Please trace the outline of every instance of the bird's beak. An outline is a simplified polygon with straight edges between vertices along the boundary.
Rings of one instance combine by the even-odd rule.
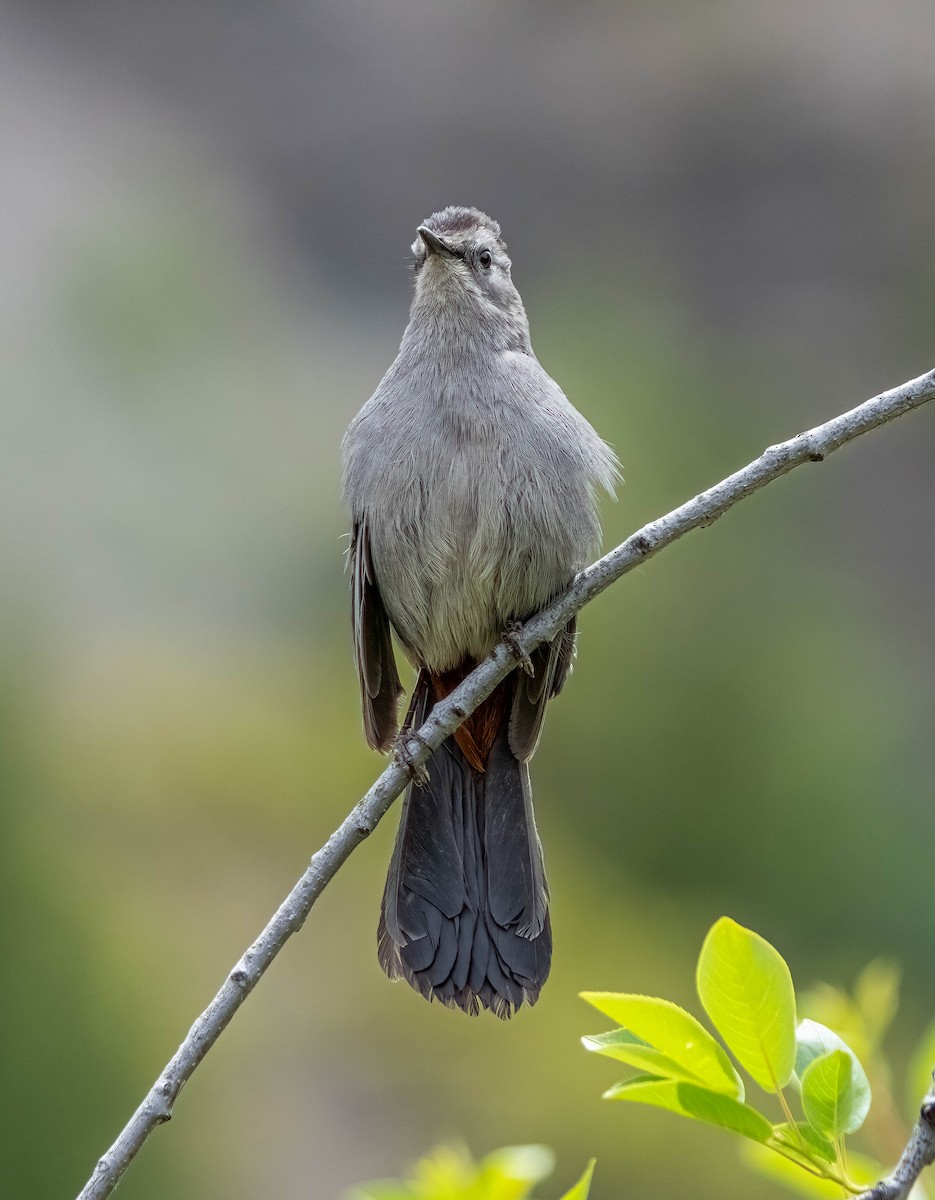
[[[429,254],[439,254],[447,256],[454,256],[455,252],[448,244],[447,242],[427,227],[423,225],[418,228],[417,232],[425,245]]]

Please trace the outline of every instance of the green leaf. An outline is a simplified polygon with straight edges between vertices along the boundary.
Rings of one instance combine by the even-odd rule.
[[[588,1003],[624,1027],[624,1033],[633,1035],[667,1062],[651,1062],[651,1057],[635,1050],[637,1043],[627,1043],[624,1037],[611,1042],[592,1037],[584,1041],[588,1049],[607,1054],[653,1074],[685,1079],[741,1100],[744,1094],[743,1084],[723,1048],[695,1017],[674,1003],[654,997],[612,992],[586,992],[581,995]],[[625,1051],[628,1044],[635,1048],[631,1051]]]
[[[689,1082],[700,1083],[705,1082],[674,1060],[667,1057],[626,1029],[618,1029],[606,1033],[587,1036],[581,1039],[585,1048],[629,1065],[642,1072]]]
[[[590,1192],[590,1187],[594,1171],[596,1160],[592,1158],[589,1162],[583,1174],[579,1180],[562,1198],[562,1200],[587,1200]]]
[[[604,1098],[642,1103],[662,1108],[690,1118],[722,1127],[759,1142],[765,1142],[772,1136],[773,1128],[770,1122],[754,1108],[722,1093],[688,1083],[645,1076],[641,1076],[617,1085],[604,1094]]]
[[[851,1080],[855,1101],[856,1111],[861,1113],[856,1129],[863,1123],[871,1102],[871,1089],[869,1080],[863,1067],[853,1050],[832,1030],[817,1022],[805,1018],[799,1025],[796,1031],[797,1048],[795,1069],[800,1081],[809,1065],[818,1058],[835,1051],[845,1052],[851,1059]]]
[[[860,1086],[854,1079],[854,1058],[845,1050],[836,1049],[811,1061],[803,1073],[801,1081],[803,1106],[807,1119],[819,1132],[832,1139],[855,1131],[862,1125],[870,1106],[869,1088],[864,1077],[864,1086]]]
[[[774,1126],[773,1137],[774,1141],[808,1159],[816,1159],[831,1163],[836,1160],[836,1153],[833,1145],[812,1126],[806,1122],[797,1122],[794,1126],[784,1123]]]
[[[349,1200],[528,1200],[533,1186],[552,1172],[554,1157],[548,1148],[536,1145],[514,1146],[495,1150],[477,1164],[464,1146],[443,1146],[435,1148],[415,1163],[410,1176],[406,1181],[380,1181],[363,1185],[349,1193]]]
[[[697,969],[698,992],[706,1011],[739,1062],[762,1088],[775,1093],[791,1080],[795,1063],[795,996],[789,968],[779,953],[764,938],[723,916],[710,930],[702,947]]]
[[[554,1156],[551,1150],[542,1145],[521,1145],[498,1149],[489,1154],[479,1163],[474,1184],[463,1193],[464,1200],[524,1200],[530,1195],[532,1187],[550,1174],[554,1167]],[[425,1200],[432,1200],[441,1195],[437,1188],[429,1187],[424,1192]]]

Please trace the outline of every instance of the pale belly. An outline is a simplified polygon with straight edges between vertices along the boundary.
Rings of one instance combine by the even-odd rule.
[[[591,538],[581,536],[589,521],[562,520],[560,514],[568,510],[569,482],[535,478],[507,463],[507,470],[491,470],[489,460],[483,468],[465,454],[445,472],[397,490],[394,520],[376,520],[371,527],[374,564],[379,587],[393,625],[414,662],[442,672],[467,659],[481,660],[495,646],[509,621],[528,617],[568,584],[589,555]]]

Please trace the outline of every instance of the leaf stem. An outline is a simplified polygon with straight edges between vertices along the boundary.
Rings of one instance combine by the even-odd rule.
[[[808,1155],[807,1161],[803,1161],[803,1157],[793,1148],[784,1146],[779,1142],[769,1141],[769,1148],[815,1177],[825,1179],[839,1185],[849,1194],[855,1194],[861,1191],[861,1187],[824,1162],[820,1162]]]
[[[788,1123],[795,1136],[799,1141],[805,1151],[808,1152],[808,1145],[792,1113],[781,1087],[776,1086],[776,1093],[781,1107]],[[774,1086],[776,1083],[775,1078],[770,1067],[770,1072],[773,1078]]]

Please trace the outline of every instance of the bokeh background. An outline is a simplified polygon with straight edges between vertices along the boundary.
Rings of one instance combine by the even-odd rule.
[[[363,746],[349,640],[338,453],[341,432],[395,354],[411,294],[407,250],[419,220],[446,203],[478,204],[502,222],[542,362],[624,459],[627,483],[605,520],[608,547],[776,442],[934,366],[935,10],[929,0],[633,2],[354,0],[5,0],[0,7],[0,373],[0,787],[0,1106],[0,1193],[39,1200],[74,1195],[238,956],[381,765]],[[588,987],[660,993],[693,1006],[692,966],[705,929],[725,911],[780,945],[801,985],[822,976],[840,984],[881,953],[904,967],[904,1008],[893,1035],[895,1061],[934,1012],[935,413],[923,411],[774,486],[636,572],[585,611],[576,677],[551,715],[533,776],[554,897],[555,970],[539,1006],[506,1025],[429,1006],[379,973],[373,935],[396,814],[355,854],[181,1097],[173,1124],[155,1135],[119,1189],[126,1200],[171,1196],[329,1200],[355,1181],[398,1173],[439,1138],[461,1137],[479,1154],[501,1144],[541,1140],[558,1151],[557,1190],[598,1155],[594,1197],[781,1195],[739,1166],[733,1141],[663,1114],[600,1102],[614,1065],[585,1056],[576,1039],[602,1026],[575,994]]]

